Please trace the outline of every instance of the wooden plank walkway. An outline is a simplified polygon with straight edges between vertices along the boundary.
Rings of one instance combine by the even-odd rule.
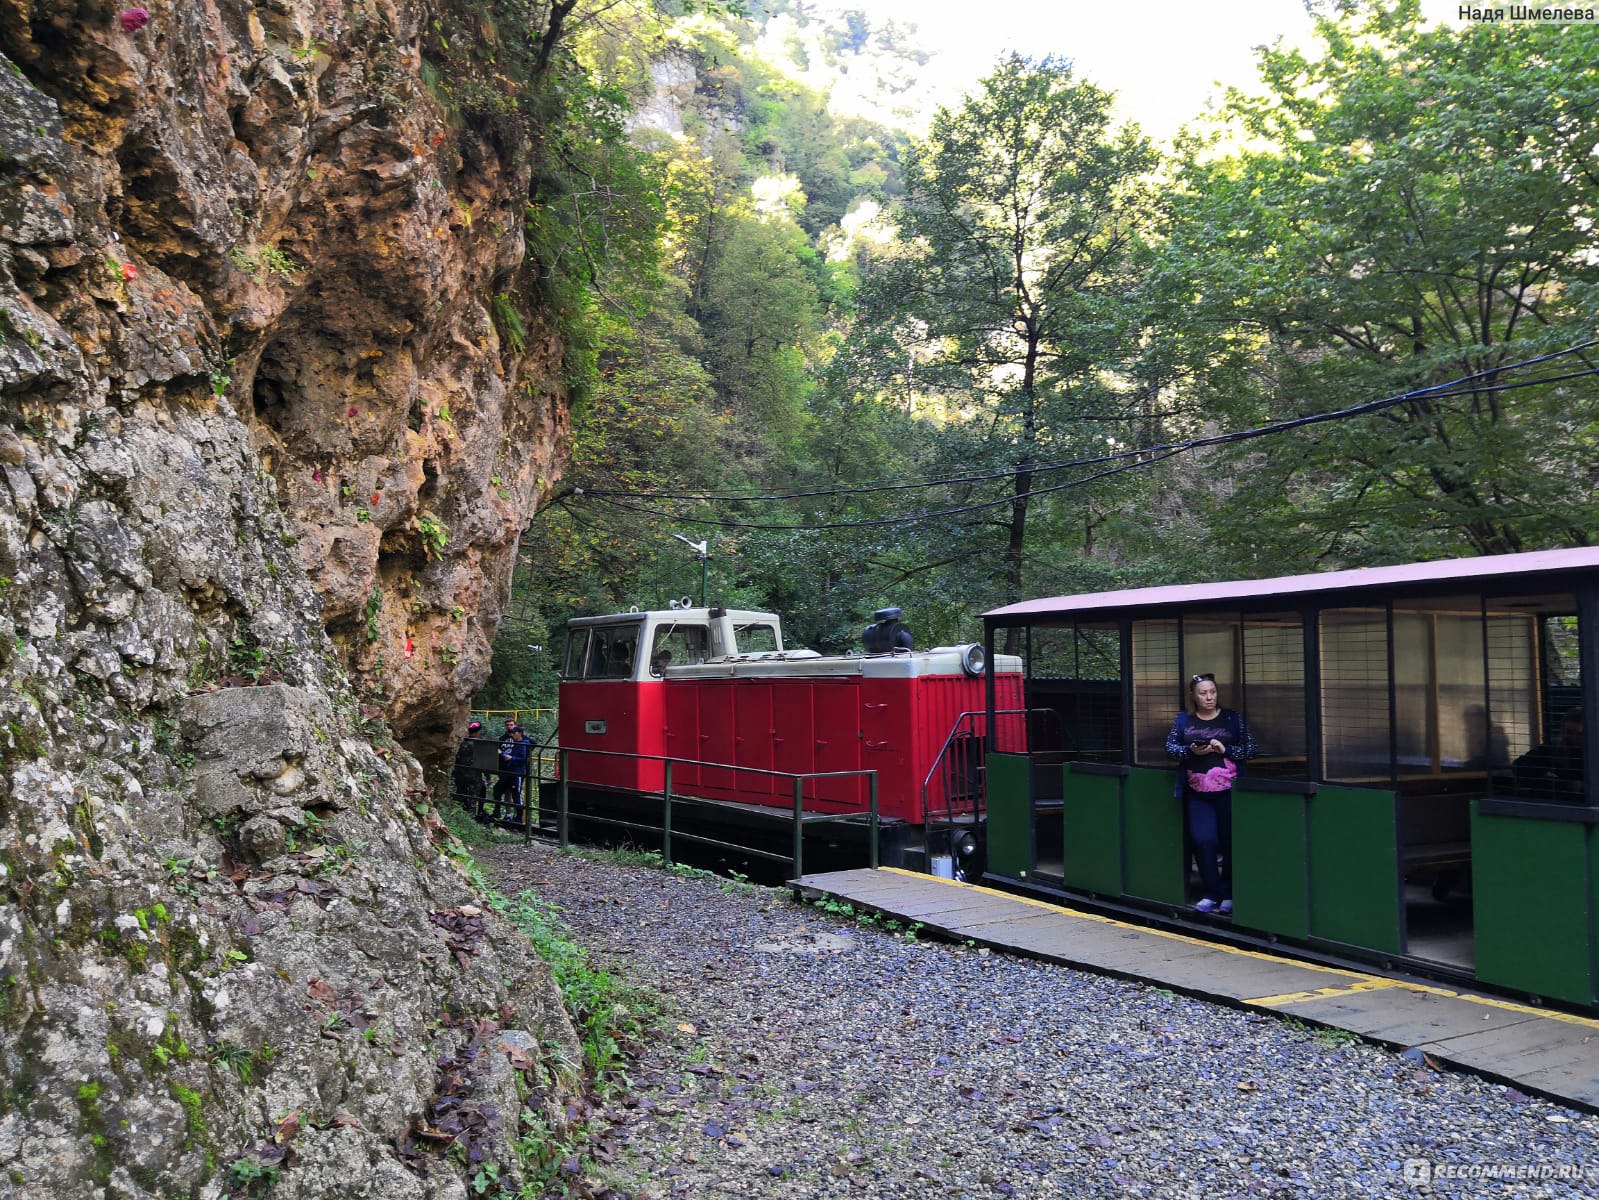
[[[1216,1002],[1280,1013],[1399,1048],[1418,1047],[1439,1065],[1476,1073],[1584,1110],[1599,1112],[1599,1020],[1344,968],[1315,964],[1139,925],[993,889],[892,868],[809,874],[789,884],[803,897],[833,897],[949,937],[1102,974],[1152,983]]]

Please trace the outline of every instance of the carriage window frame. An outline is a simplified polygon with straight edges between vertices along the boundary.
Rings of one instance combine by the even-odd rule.
[[[1245,767],[1248,774],[1294,781],[1307,781],[1311,777],[1312,755],[1307,711],[1310,706],[1305,648],[1305,615],[1298,610],[1280,609],[1243,612],[1238,653],[1239,679],[1235,689],[1236,707],[1243,716],[1257,747],[1256,757]]]
[[[1528,612],[1534,626],[1529,705],[1527,751],[1521,755],[1513,733],[1510,766],[1495,777],[1498,785],[1482,811],[1558,819],[1592,820],[1591,812],[1599,806],[1599,772],[1594,761],[1596,703],[1589,680],[1598,678],[1594,629],[1599,627],[1599,607],[1592,587],[1487,596],[1485,603]],[[1575,768],[1562,783],[1529,779],[1531,762],[1560,743],[1563,722],[1568,712],[1580,713],[1585,732]],[[1563,655],[1555,643],[1558,639],[1570,643]],[[1554,638],[1556,621],[1566,626]]]
[[[1407,780],[1443,780],[1481,774],[1488,794],[1503,790],[1513,762],[1537,743],[1542,708],[1540,606],[1558,605],[1565,593],[1542,593],[1531,599],[1477,590],[1397,593],[1380,603],[1350,602],[1316,609],[1320,780],[1362,786],[1403,787]],[[1354,639],[1365,638],[1367,652],[1360,659],[1349,651]],[[1566,616],[1576,613],[1576,603],[1566,602]],[[1346,646],[1334,654],[1341,634]]]
[[[1027,746],[1059,751],[1065,761],[1121,764],[1127,755],[1124,713],[1127,682],[1123,675],[1125,622],[1113,619],[1037,623],[1025,626],[1024,673],[1027,690]],[[1000,718],[999,731],[1008,732],[1013,723]]]

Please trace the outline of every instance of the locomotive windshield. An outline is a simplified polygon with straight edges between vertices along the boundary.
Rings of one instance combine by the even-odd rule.
[[[625,625],[574,629],[569,631],[563,673],[567,679],[627,679],[632,676],[640,631],[640,623],[632,622]]]

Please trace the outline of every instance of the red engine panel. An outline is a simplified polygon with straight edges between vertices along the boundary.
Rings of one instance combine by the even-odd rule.
[[[983,679],[944,674],[886,678],[861,676],[796,676],[632,682],[567,682],[561,687],[560,738],[563,748],[670,756],[681,761],[673,766],[673,791],[713,799],[786,807],[793,801],[790,781],[762,772],[819,773],[876,770],[881,816],[922,823],[922,787],[959,715],[983,709]],[[658,791],[665,785],[661,763],[576,753],[568,757],[571,781],[627,790]],[[864,776],[809,781],[803,786],[806,809],[823,812],[865,812],[869,793]],[[1008,672],[996,678],[996,700],[999,708],[1022,707],[1021,676]]]
[[[567,756],[569,781],[631,790],[660,791],[664,785],[663,763],[582,752],[601,751],[632,755],[666,756],[669,752],[665,731],[665,685],[660,682],[598,681],[564,681],[561,686],[558,731],[560,747],[576,752]]]

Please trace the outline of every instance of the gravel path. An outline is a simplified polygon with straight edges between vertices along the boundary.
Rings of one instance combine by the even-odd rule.
[[[605,1182],[638,1198],[739,1196],[745,1198],[1092,1197],[1599,1196],[1599,1120],[1473,1078],[1422,1070],[1375,1046],[1343,1043],[1291,1023],[1068,969],[959,946],[903,939],[794,903],[787,892],[563,855],[540,843],[480,848],[477,858],[507,896],[529,889],[556,908],[594,959],[663,998],[666,1032],[632,1068],[631,1086],[604,1110],[615,1160],[600,1170]],[[1521,1178],[1440,1178],[1418,1186],[1407,1160],[1523,1173]]]

